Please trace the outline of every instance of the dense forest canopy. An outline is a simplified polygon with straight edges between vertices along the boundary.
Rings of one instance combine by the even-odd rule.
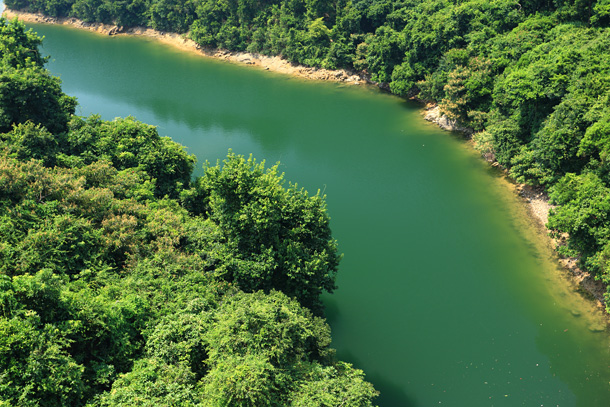
[[[324,198],[284,183],[277,169],[230,152],[224,161],[206,165],[203,177],[191,178],[195,159],[169,138],[160,137],[154,127],[129,118],[104,121],[98,115],[85,118],[74,116],[76,101],[62,92],[59,80],[46,71],[38,49],[41,40],[17,21],[0,20],[0,406],[356,406],[369,407],[377,393],[361,371],[334,358],[329,327],[322,317],[320,293],[333,291],[340,256],[330,231]]]
[[[606,282],[610,282],[610,28],[610,0],[394,0],[267,0],[122,0],[5,0],[8,8],[28,10],[58,17],[71,16],[89,22],[106,22],[125,27],[142,25],[165,31],[183,33],[203,46],[278,55],[296,63],[325,68],[347,68],[362,72],[393,93],[438,103],[446,115],[472,130],[475,145],[485,156],[498,162],[518,181],[545,188],[557,206],[552,212],[548,225],[556,236],[570,236],[560,250],[562,254],[579,257],[581,265]],[[9,110],[0,119],[0,126],[10,126]],[[63,110],[52,107],[45,114],[58,114]],[[57,101],[57,107],[70,101]],[[610,305],[610,291],[605,298]]]

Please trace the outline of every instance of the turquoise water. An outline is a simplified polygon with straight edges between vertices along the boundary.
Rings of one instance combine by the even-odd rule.
[[[130,115],[158,127],[159,132],[181,143],[202,162],[222,159],[229,149],[271,163],[280,161],[287,178],[312,192],[320,190],[326,194],[333,231],[343,253],[337,292],[324,298],[338,356],[362,368],[381,393],[379,406],[556,406],[607,407],[610,403],[610,342],[607,332],[592,332],[601,325],[593,309],[564,282],[552,256],[503,177],[479,159],[463,140],[423,121],[418,106],[370,88],[306,81],[204,58],[143,39],[103,36],[64,27],[31,25],[45,37],[44,52],[52,56],[48,68],[62,78],[64,91],[79,98],[78,114],[100,113],[105,119]]]

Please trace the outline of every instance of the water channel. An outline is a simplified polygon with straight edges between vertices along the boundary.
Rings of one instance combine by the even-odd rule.
[[[272,164],[279,161],[287,179],[315,193],[318,189],[326,193],[332,228],[344,256],[338,278],[338,291],[324,298],[338,356],[362,369],[382,394],[377,401],[381,407],[476,406],[553,406],[606,407],[610,405],[610,339],[598,314],[564,281],[551,253],[503,175],[482,161],[464,140],[422,120],[419,106],[370,88],[301,80],[256,69],[211,60],[142,38],[104,36],[65,27],[32,24],[33,29],[45,37],[43,52],[52,56],[47,68],[62,78],[64,91],[78,98],[80,116],[98,112],[105,119],[130,115],[158,127],[159,133],[173,138],[198,157],[198,173],[203,162],[225,158],[228,149]]]

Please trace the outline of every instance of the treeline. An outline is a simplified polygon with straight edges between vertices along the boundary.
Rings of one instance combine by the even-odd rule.
[[[560,249],[561,253],[580,258],[581,265],[608,283],[610,279],[610,155],[610,0],[339,0],[331,1],[309,0],[186,0],[5,0],[9,8],[41,12],[53,16],[72,16],[90,22],[115,23],[122,26],[144,25],[160,30],[184,33],[201,45],[278,55],[296,63],[325,68],[347,68],[362,72],[393,93],[438,103],[446,115],[472,129],[475,145],[488,158],[507,168],[516,180],[545,188],[558,206],[551,214],[548,225],[558,237],[569,233],[569,240]],[[610,291],[605,298],[610,304]]]
[[[38,48],[40,40],[17,21],[0,20],[0,406],[370,406],[377,393],[362,372],[334,358],[329,327],[321,316],[320,293],[333,291],[340,256],[331,234],[324,199],[291,185],[285,187],[276,166],[266,169],[262,163],[231,154],[220,164],[206,165],[204,175],[192,180],[195,159],[168,138],[159,137],[155,128],[130,118],[104,122],[98,116],[74,117],[76,101],[61,91],[60,81],[45,70]]]

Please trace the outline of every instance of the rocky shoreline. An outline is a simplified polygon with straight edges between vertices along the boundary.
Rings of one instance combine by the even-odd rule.
[[[564,238],[560,239],[553,239],[550,235],[550,230],[546,227],[550,210],[553,206],[549,202],[549,196],[542,190],[526,185],[521,184],[517,186],[517,192],[528,205],[528,211],[530,215],[544,230],[551,241],[554,247],[565,244]],[[585,271],[578,267],[578,259],[569,257],[565,257],[559,256],[559,262],[564,269],[569,272],[572,279],[578,286],[587,293],[595,300],[596,306],[605,312],[604,292],[606,292],[606,288],[603,282],[595,279],[589,272]]]
[[[23,21],[28,22],[69,25],[77,28],[84,29],[106,35],[136,35],[148,37],[173,46],[185,51],[195,52],[201,55],[230,62],[254,66],[267,70],[311,80],[322,80],[357,85],[373,83],[364,75],[344,70],[327,70],[296,65],[277,56],[273,57],[244,52],[235,52],[224,50],[203,48],[193,41],[180,34],[156,31],[150,28],[138,27],[125,29],[117,26],[98,23],[87,23],[74,18],[55,18],[37,14],[5,9],[3,16],[10,19],[16,17]],[[577,267],[577,259],[571,258],[560,258],[560,263],[571,275],[575,283],[590,295],[600,309],[605,311],[604,296],[606,289],[603,283],[595,280],[593,276]],[[517,185],[516,191],[528,205],[528,211],[533,220],[546,231],[547,236],[551,239],[546,225],[551,207],[548,197],[544,192],[525,185]],[[457,121],[449,119],[436,104],[428,104],[423,112],[424,119],[435,123],[444,130],[460,132],[470,136],[473,129],[462,127]],[[553,241],[554,244],[562,244],[558,241]]]
[[[473,133],[472,129],[463,127],[455,120],[451,119],[444,114],[441,110],[440,106],[436,104],[426,104],[426,107],[424,111],[424,119],[431,122],[435,123],[442,129],[449,131],[455,131],[463,133],[469,136]]]
[[[565,244],[565,240],[553,239],[550,235],[550,231],[546,226],[550,211],[554,206],[550,204],[548,195],[541,188],[536,188],[523,184],[517,184],[514,191],[522,198],[527,205],[529,216],[536,222],[539,227],[543,229],[554,247]],[[602,282],[595,279],[594,276],[578,267],[578,259],[558,256],[559,262],[564,269],[569,272],[571,278],[577,286],[589,295],[599,309],[605,312],[604,294],[606,291],[606,287]],[[473,132],[470,128],[463,127],[456,121],[448,118],[437,104],[427,104],[423,114],[424,119],[434,123],[444,130],[460,132],[470,137]],[[491,165],[497,165],[497,163],[490,161]]]

